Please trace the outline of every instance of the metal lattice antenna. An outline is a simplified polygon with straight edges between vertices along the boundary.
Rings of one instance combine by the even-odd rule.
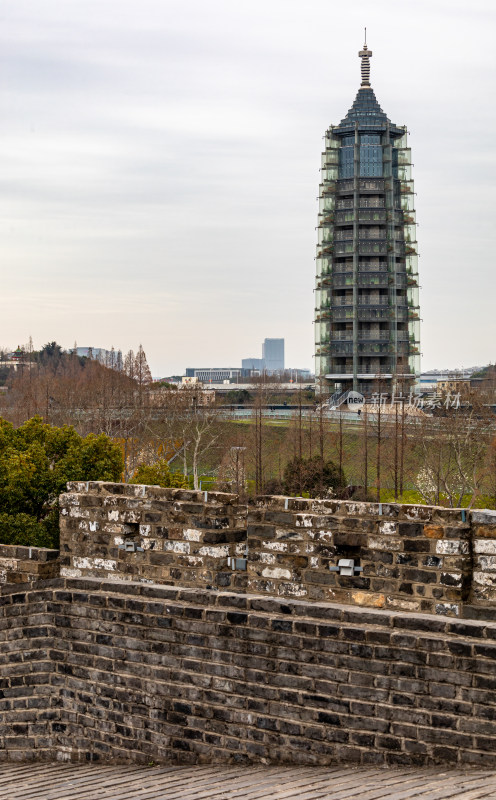
[[[361,84],[361,88],[370,88],[370,64],[369,60],[372,55],[372,51],[368,49],[366,41],[366,27],[365,29],[365,41],[363,50],[359,51],[359,56],[361,59],[361,77],[362,79]]]

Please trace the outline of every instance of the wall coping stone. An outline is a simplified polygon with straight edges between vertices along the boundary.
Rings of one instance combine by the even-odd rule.
[[[240,500],[237,494],[212,491],[191,490],[176,488],[166,488],[154,485],[115,483],[102,481],[94,481],[82,482],[74,481],[67,483],[67,494],[76,493],[88,493],[102,495],[115,494],[130,498],[141,498],[147,496],[160,500],[182,500],[180,501],[232,504]]]
[[[390,517],[399,517],[412,521],[431,521],[439,514],[445,520],[466,524],[468,520],[462,520],[462,511],[467,517],[471,516],[474,522],[482,522],[496,525],[496,510],[475,510],[415,504],[364,502],[345,500],[292,497],[281,495],[259,495],[242,504],[239,495],[232,493],[166,488],[153,485],[129,484],[100,481],[79,482],[75,481],[67,483],[67,492],[61,496],[73,493],[88,493],[100,495],[119,495],[129,498],[138,498],[149,497],[155,499],[172,500],[229,505],[240,504],[249,507],[295,511],[305,511],[318,514],[323,512],[353,516],[364,515]]]
[[[496,510],[484,509],[482,510],[475,510],[471,511],[471,517],[473,522],[480,524],[489,524],[496,525]]]
[[[278,617],[296,622],[306,619],[362,625],[393,629],[407,629],[412,632],[418,631],[424,634],[460,636],[496,641],[496,620],[456,619],[445,617],[434,617],[430,614],[425,614],[364,607],[359,609],[355,606],[335,603],[312,603],[292,598],[280,600],[262,595],[232,593],[219,591],[145,584],[127,581],[118,583],[94,578],[55,578],[30,583],[0,586],[0,605],[17,602],[14,596],[23,597],[34,602],[41,592],[47,595],[58,590],[99,593],[115,595],[138,597],[149,600],[154,598],[173,602],[182,606],[198,605],[205,609],[239,610],[240,606],[249,613]]]
[[[53,549],[18,545],[0,544],[0,557],[13,558],[25,561],[37,561],[44,562],[57,559],[60,551]]]

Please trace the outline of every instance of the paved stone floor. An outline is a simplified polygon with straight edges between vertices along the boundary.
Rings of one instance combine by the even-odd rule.
[[[273,800],[407,800],[411,798],[427,798],[431,800],[477,800],[481,798],[496,798],[496,772],[480,771],[463,771],[452,768],[408,769],[388,769],[341,767],[253,767],[249,768],[204,766],[196,767],[154,767],[45,764],[0,764],[0,800]]]

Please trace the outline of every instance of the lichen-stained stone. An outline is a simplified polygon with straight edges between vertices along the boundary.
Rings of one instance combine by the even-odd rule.
[[[496,539],[492,540],[488,539],[476,539],[473,544],[474,553],[479,554],[485,554],[496,555]]]
[[[469,544],[467,541],[457,540],[446,540],[444,541],[438,541],[436,544],[436,548],[435,552],[439,554],[469,554]]]
[[[396,522],[390,521],[387,521],[379,523],[379,533],[382,535],[387,535],[396,536],[398,532],[398,526]]]
[[[444,538],[444,527],[437,525],[425,525],[424,528],[424,535],[431,539],[440,539]]]
[[[381,608],[385,606],[385,595],[381,593],[372,593],[360,591],[351,592],[352,601],[358,605],[363,606],[367,606]]]

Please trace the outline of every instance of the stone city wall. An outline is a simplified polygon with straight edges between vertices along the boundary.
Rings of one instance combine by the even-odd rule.
[[[317,501],[280,498],[265,498],[263,504],[248,513],[249,591],[274,595],[303,597],[313,601],[327,601],[459,616],[462,602],[467,599],[470,587],[470,524],[464,511],[428,507],[365,503]],[[353,576],[346,576],[330,570],[342,558],[352,559],[362,570]]]
[[[53,689],[51,683],[57,671],[53,606],[53,589],[42,590],[41,583],[31,581],[25,584],[9,583],[0,586],[0,759],[30,760],[54,757],[54,736],[60,717],[58,691]]]
[[[263,763],[322,765],[345,762],[378,766],[440,764],[496,766],[496,623],[391,611],[225,592],[83,578],[70,578],[5,587],[0,590],[0,760],[41,758],[169,763]]]
[[[67,493],[61,496],[61,574],[65,577],[99,577],[114,580],[131,580],[201,588],[224,588],[244,592],[305,599],[455,616],[463,616],[464,605],[496,607],[496,512],[407,505],[274,497],[260,497],[251,505],[240,504],[237,495],[96,482],[70,484]],[[332,570],[342,558],[351,559],[361,571],[349,577]]]
[[[246,548],[246,505],[239,505],[237,495],[212,492],[208,493],[119,483],[68,483],[69,491],[60,497],[61,574],[66,577],[107,577],[113,580],[133,580],[196,587],[226,587],[246,589],[246,575],[233,572],[228,566],[228,557],[244,556]]]

